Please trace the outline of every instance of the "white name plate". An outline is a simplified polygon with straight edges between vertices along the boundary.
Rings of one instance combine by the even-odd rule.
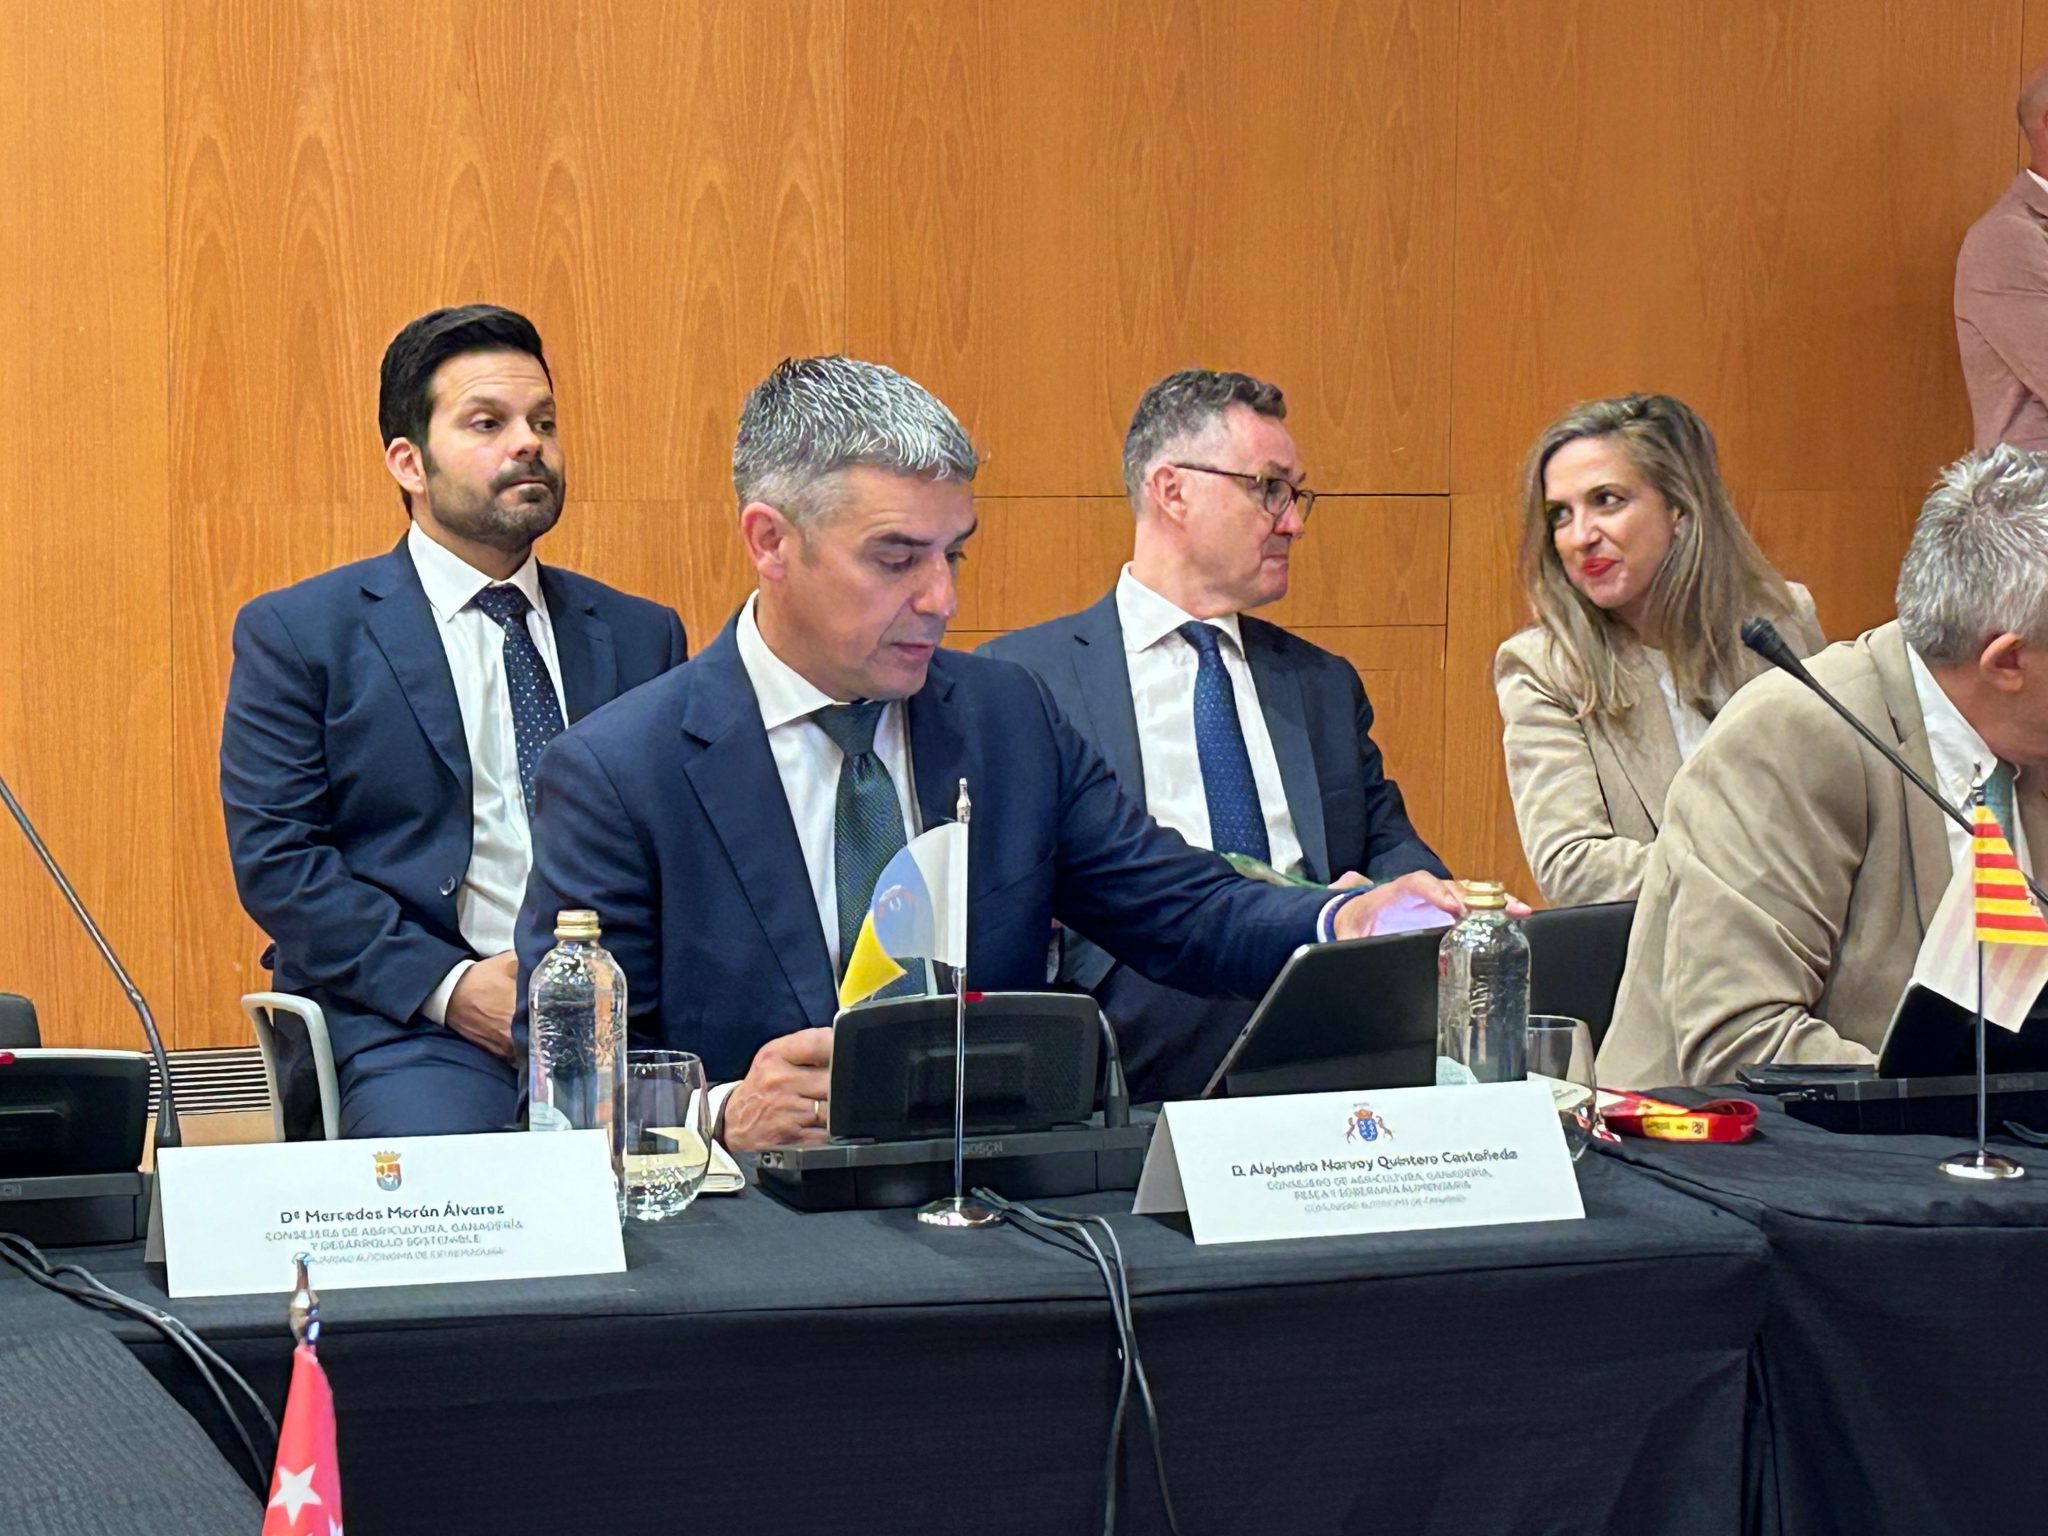
[[[1198,1244],[1573,1219],[1584,1216],[1577,1180],[1550,1092],[1539,1082],[1342,1092],[1169,1103],[1151,1141],[1133,1206],[1135,1214],[1186,1211]]]
[[[170,1296],[177,1297],[291,1291],[294,1255],[307,1253],[315,1290],[617,1272],[625,1270],[618,1208],[605,1133],[594,1130],[549,1134],[522,1132],[299,1143],[178,1147],[158,1155]]]

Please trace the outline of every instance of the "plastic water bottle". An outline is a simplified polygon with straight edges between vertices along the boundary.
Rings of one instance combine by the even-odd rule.
[[[1505,890],[1498,882],[1459,882],[1469,912],[1447,932],[1440,945],[1438,1000],[1439,1052],[1479,1082],[1502,1082],[1525,1079],[1530,967],[1530,950],[1526,937],[1507,914]],[[1441,1080],[1458,1080],[1457,1073],[1440,1074]]]
[[[626,982],[619,965],[599,942],[601,935],[597,913],[586,910],[559,911],[555,931],[557,942],[536,967],[529,988],[528,1128],[535,1131],[603,1129],[610,1138],[615,1178],[622,1176],[625,1120]]]

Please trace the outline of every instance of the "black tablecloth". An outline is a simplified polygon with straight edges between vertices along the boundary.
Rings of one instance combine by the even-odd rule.
[[[2041,1327],[2048,1304],[2048,1152],[2004,1147],[2036,1165],[2028,1177],[1998,1185],[1967,1184],[1938,1173],[1935,1163],[1960,1145],[1946,1138],[1837,1136],[1806,1126],[1763,1099],[1759,1136],[1729,1147],[1627,1140],[1617,1154],[1668,1184],[1754,1222],[1772,1245],[1771,1296],[1759,1352],[1752,1529],[1801,1535],[2017,1531],[2048,1529],[2048,1382]]]
[[[756,1192],[704,1201],[666,1227],[629,1229],[625,1276],[325,1293],[323,1354],[337,1398],[347,1521],[361,1531],[621,1531],[650,1528],[910,1534],[1087,1532],[1098,1520],[1101,1457],[1117,1371],[1110,1320],[1093,1267],[1012,1232],[919,1229],[908,1212],[800,1216]],[[1380,1237],[1199,1248],[1174,1224],[1123,1215],[1114,1220],[1131,1266],[1140,1340],[1161,1413],[1173,1499],[1187,1533],[1735,1532],[1739,1522],[1747,1360],[1762,1313],[1766,1248],[1750,1224],[1596,1158],[1582,1166],[1588,1221]],[[281,1298],[186,1300],[176,1310],[280,1401],[289,1350]],[[1164,1528],[1139,1431],[1126,1461],[1127,1532]],[[109,1282],[147,1297],[156,1289],[133,1249],[96,1258]],[[201,1415],[197,1395],[162,1349],[137,1333],[131,1345]],[[1109,1212],[1129,1207],[1124,1195],[1068,1203]]]
[[[11,1536],[211,1536],[255,1532],[262,1518],[258,1501],[190,1417],[177,1407],[117,1337],[90,1314],[8,1272],[8,1283],[0,1286],[0,1530]]]

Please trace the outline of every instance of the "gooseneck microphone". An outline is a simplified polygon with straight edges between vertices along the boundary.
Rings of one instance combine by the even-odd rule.
[[[1102,1097],[1105,1128],[1121,1128],[1130,1125],[1130,1102],[1116,1035],[1106,1016],[1098,1010],[1101,1027],[1101,1044],[1103,1055],[1102,1078]]]
[[[160,1088],[155,1143],[159,1149],[181,1145],[172,1081],[164,1045],[151,1011],[130,976],[3,779],[0,779],[0,798],[83,927],[139,1017],[157,1071]]]
[[[1768,619],[1753,616],[1742,624],[1739,635],[1745,646],[1776,667],[1794,677],[1821,699],[1908,781],[1942,811],[1947,818],[1974,838],[1975,828],[1970,819],[1948,801],[1892,747],[1883,741],[1826,689],[1812,675]],[[2020,872],[2035,900],[2048,908],[2048,893],[2030,876]]]

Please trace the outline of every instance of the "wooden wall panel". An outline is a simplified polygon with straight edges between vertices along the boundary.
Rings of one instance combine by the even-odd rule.
[[[258,978],[224,855],[214,765],[233,611],[256,592],[391,545],[405,527],[374,434],[376,360],[393,329],[430,305],[490,296],[533,314],[549,343],[561,396],[572,496],[548,557],[677,605],[702,644],[750,585],[733,532],[726,459],[741,394],[782,354],[841,348],[903,366],[955,405],[989,458],[955,641],[1050,617],[1097,598],[1129,551],[1117,450],[1136,395],[1157,373],[1192,362],[1247,368],[1282,383],[1322,507],[1278,619],[1355,659],[1377,703],[1381,739],[1424,829],[1455,867],[1530,888],[1508,812],[1489,671],[1494,645],[1522,619],[1512,576],[1514,477],[1529,437],[1570,399],[1642,386],[1683,393],[1715,424],[1738,498],[1771,556],[1814,588],[1832,634],[1885,617],[1898,554],[1924,486],[1968,436],[1948,307],[1955,244],[2013,169],[2012,91],[2048,43],[2046,0],[1050,0],[599,0],[566,9],[536,0],[24,0],[0,8],[9,191],[0,203],[0,386],[25,407],[0,468],[20,623],[0,627],[0,758],[184,1045],[241,1042],[233,995]],[[21,853],[0,853],[0,980],[37,993],[60,1039],[126,1043],[123,1011]]]
[[[1142,388],[1165,371],[1193,363],[1261,371],[1292,392],[1297,432],[1319,488],[1360,491],[1444,489],[1451,183],[1453,8],[1418,0],[1068,0],[850,0],[848,164],[847,235],[850,348],[910,371],[950,401],[990,456],[982,490],[1011,495],[1115,494],[1121,435]]]
[[[233,893],[218,802],[216,757],[234,611],[258,592],[391,546],[407,525],[383,466],[375,421],[378,360],[392,332],[439,303],[494,299],[530,314],[548,346],[562,407],[570,505],[544,557],[676,605],[701,645],[748,587],[732,527],[728,457],[742,394],[782,355],[843,344],[843,12],[836,2],[720,0],[653,6],[622,0],[563,9],[533,0],[294,0],[162,0],[168,35],[168,199],[172,449],[168,474],[184,533],[174,553],[177,1001],[209,1040],[240,1041],[234,996],[260,981],[257,936]]]
[[[1454,496],[1451,501],[1450,573],[1445,654],[1443,779],[1445,815],[1435,846],[1456,875],[1505,881],[1516,894],[1534,902],[1537,891],[1522,854],[1506,784],[1500,718],[1491,680],[1494,654],[1500,641],[1528,620],[1514,571],[1518,502],[1512,494]]]
[[[1441,625],[1443,619],[1449,505],[1439,497],[1344,497],[1319,502],[1310,535],[1296,547],[1289,596],[1260,615],[1286,626]],[[1085,607],[1108,591],[1132,553],[1133,516],[1124,498],[983,498],[979,502],[980,524],[962,571],[957,628],[1008,629],[1034,624]]]
[[[1445,699],[1445,630],[1440,626],[1303,626],[1298,631],[1303,637],[1346,658],[1358,668],[1375,715],[1373,738],[1384,754],[1386,771],[1400,785],[1411,820],[1427,841],[1440,850],[1447,829],[1441,742]]]
[[[8,599],[0,627],[0,769],[158,1013],[175,1035],[166,893],[171,879],[169,530],[165,471],[162,98],[162,40],[158,5],[140,0],[90,7],[20,0],[0,8],[0,150],[10,171],[0,201],[0,385],[14,418],[0,450],[0,525],[6,529]],[[10,821],[0,817],[0,988],[32,996],[52,1042],[128,1047],[138,1043],[132,1012]]]
[[[1856,491],[1773,491],[1739,499],[1749,525],[1769,559],[1789,579],[1803,583],[1815,594],[1824,633],[1831,639],[1846,639],[1892,619],[1899,562],[1922,502],[1924,486]]]
[[[1085,498],[983,497],[978,500],[978,527],[960,571],[960,587],[954,629],[996,632],[1024,627],[1075,611],[1103,596],[1132,552],[1132,511],[1121,495]]]
[[[1731,475],[1763,490],[1864,489],[1920,484],[1970,442],[1950,309],[1953,257],[1963,232],[2009,177],[2019,14],[2012,0],[1671,0],[1465,0],[1459,64],[1459,141],[1452,487],[1459,492],[1507,488],[1533,434],[1571,400],[1640,388],[1684,395],[1716,428]]]
[[[554,6],[539,0],[345,0],[169,0],[174,483],[235,503],[392,500],[375,429],[377,360],[403,322],[437,304],[491,298],[528,312],[543,332],[559,382],[574,498],[717,500],[727,493],[732,425],[741,395],[780,355],[837,346],[844,328],[842,23],[838,4],[793,0]]]
[[[1444,621],[1448,550],[1449,505],[1444,498],[1342,496],[1318,501],[1309,535],[1295,546],[1288,596],[1260,616],[1288,627],[1383,625],[1441,625]]]

